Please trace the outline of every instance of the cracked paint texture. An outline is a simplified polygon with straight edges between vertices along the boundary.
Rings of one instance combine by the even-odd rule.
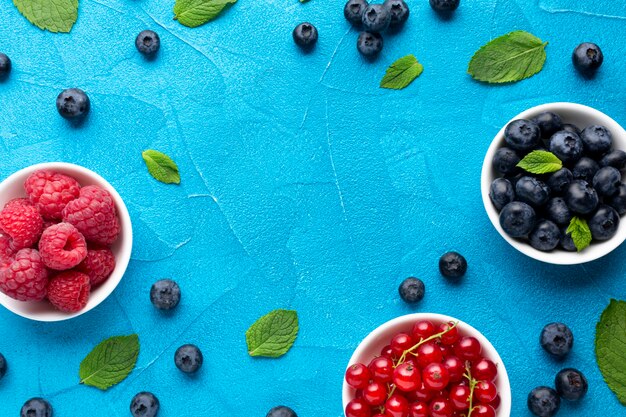
[[[217,20],[194,30],[172,21],[172,1],[81,0],[78,23],[69,35],[45,33],[31,26],[8,1],[1,4],[0,49],[11,57],[15,66],[9,80],[0,84],[0,179],[32,163],[60,160],[81,164],[107,177],[125,199],[133,220],[135,239],[131,264],[117,291],[97,309],[68,323],[42,324],[24,320],[0,309],[0,351],[9,359],[10,371],[0,383],[0,416],[16,416],[24,400],[37,395],[49,398],[58,417],[84,415],[86,407],[92,417],[127,417],[130,399],[137,391],[150,390],[161,399],[160,417],[263,416],[273,405],[288,404],[301,416],[342,416],[340,389],[346,362],[361,339],[382,322],[409,312],[428,311],[454,315],[482,330],[498,349],[512,378],[513,416],[528,416],[524,398],[535,385],[551,384],[557,371],[569,365],[581,369],[590,381],[590,394],[580,405],[562,404],[566,416],[625,413],[603,382],[593,357],[594,324],[611,297],[626,299],[624,247],[600,261],[574,268],[542,265],[514,251],[492,228],[482,206],[479,187],[480,166],[491,139],[509,118],[531,106],[553,101],[572,101],[592,105],[625,124],[626,45],[622,42],[626,10],[621,2],[605,0],[466,0],[450,21],[434,16],[426,0],[410,1],[411,18],[402,33],[385,36],[385,49],[377,63],[364,62],[355,50],[357,32],[343,20],[341,2],[281,0],[240,1]],[[541,74],[515,85],[488,86],[473,82],[465,72],[473,52],[490,39],[516,29],[527,29],[549,43],[547,64]],[[104,393],[78,384],[78,365],[91,348],[105,337],[138,332],[142,345],[137,368],[126,381]],[[244,331],[260,316],[275,308],[292,308],[299,311],[301,330],[294,348],[279,360],[252,359],[246,353]],[[546,357],[537,341],[542,326],[550,321],[566,321],[576,334],[575,350],[560,364]],[[403,91],[380,90],[378,84],[388,64],[412,52],[426,68],[420,78]],[[75,127],[59,117],[53,104],[61,88],[83,87],[92,99],[92,111],[85,123]],[[183,177],[180,187],[156,183],[147,173],[140,153],[147,148],[159,149],[176,159]],[[570,53],[582,40],[600,43],[607,59],[595,80],[584,80],[571,68]],[[149,304],[148,291],[154,280],[169,277],[180,282],[183,301],[174,314],[162,315]],[[470,272],[459,286],[446,283],[437,273],[438,256],[450,249],[461,251],[469,260]],[[206,355],[201,373],[190,379],[176,370],[173,363],[174,350],[183,343],[197,343]],[[292,27],[304,20],[317,24],[321,40],[313,53],[301,54],[291,40]],[[416,307],[406,306],[396,294],[400,281],[411,274],[425,280],[428,296]],[[160,33],[163,46],[156,60],[147,62],[134,50],[135,35],[147,27]]]

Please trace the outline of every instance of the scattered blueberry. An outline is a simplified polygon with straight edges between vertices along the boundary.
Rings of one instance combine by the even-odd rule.
[[[583,155],[583,142],[577,134],[563,130],[558,132],[557,132],[550,138],[549,145],[549,151],[556,155],[565,164],[576,162]]]
[[[538,145],[541,136],[539,126],[535,123],[531,121],[523,119],[519,119],[509,123],[506,128],[504,134],[506,142],[510,148],[519,151],[529,151]]]
[[[432,9],[439,12],[450,12],[456,10],[459,6],[461,0],[430,0],[430,4]]]
[[[600,161],[600,166],[604,167],[607,166],[611,166],[620,170],[626,168],[626,152],[619,150],[614,150],[602,157]]]
[[[543,220],[538,222],[536,226],[529,235],[529,239],[530,245],[536,249],[543,251],[551,251],[557,247],[561,238],[561,233],[558,227],[554,222],[547,220]]]
[[[574,341],[574,336],[570,329],[564,323],[550,323],[543,328],[540,337],[540,343],[543,349],[554,357],[563,358],[569,353],[572,348]]]
[[[513,174],[519,171],[517,165],[521,160],[519,156],[515,151],[511,149],[506,147],[498,148],[493,159],[493,165],[496,170],[502,174],[505,175]]]
[[[310,23],[306,22],[302,23],[295,27],[292,34],[294,40],[297,45],[304,49],[311,48],[315,45],[318,39],[318,32],[315,26]]]
[[[4,356],[0,353],[0,379],[2,379],[6,373],[8,368],[6,360]]]
[[[621,174],[619,170],[613,167],[607,166],[599,169],[593,178],[593,186],[596,190],[599,195],[604,196],[611,196],[617,193],[618,189],[621,184]]]
[[[408,20],[410,13],[409,7],[404,0],[385,0],[384,5],[389,11],[391,15],[390,27],[397,27],[402,25]]]
[[[563,124],[561,130],[563,130],[568,132],[577,134],[579,136],[581,135],[581,131],[576,125],[572,124]]]
[[[612,207],[621,215],[626,214],[626,184],[620,184],[617,194],[612,196],[606,200],[606,203]]]
[[[160,406],[158,398],[153,394],[149,392],[140,392],[134,396],[131,402],[130,407],[130,411],[133,417],[155,417],[158,413]]]
[[[567,227],[565,227],[561,230],[561,234],[560,247],[566,251],[575,252],[577,251],[577,249],[572,238],[570,234],[567,233]]]
[[[170,310],[175,308],[179,304],[181,296],[180,288],[175,281],[168,279],[164,279],[156,282],[152,285],[150,292],[150,300],[155,307],[160,310]]]
[[[563,168],[551,174],[546,181],[546,183],[550,189],[553,194],[560,194],[564,192],[567,188],[573,179],[573,175],[571,171],[567,168]]]
[[[364,56],[368,58],[373,58],[377,56],[382,51],[383,47],[383,38],[379,33],[361,32],[358,38],[357,43],[357,48],[360,53]]]
[[[513,186],[510,181],[504,178],[496,178],[492,183],[490,189],[490,198],[497,210],[501,210],[504,206],[511,202],[515,200],[515,194]]]
[[[584,375],[578,370],[571,368],[567,368],[560,371],[555,378],[555,388],[560,397],[566,400],[573,401],[577,401],[583,398],[586,394],[588,390],[588,382]]]
[[[151,30],[144,30],[138,34],[135,41],[135,45],[138,51],[144,55],[149,56],[153,56],[159,51],[160,47],[160,40],[159,35],[155,32]]]
[[[175,354],[175,364],[178,369],[185,373],[194,373],[198,371],[203,363],[203,356],[201,352],[198,347],[192,344],[187,344],[178,348]]]
[[[56,102],[57,110],[61,116],[67,119],[76,119],[84,116],[90,111],[90,100],[83,90],[76,88],[70,88],[62,91],[57,97]]]
[[[533,389],[530,393],[527,400],[527,406],[531,413],[538,417],[552,417],[558,413],[560,406],[560,398],[555,390],[548,387],[543,386]]]
[[[569,208],[575,213],[584,215],[589,214],[595,210],[599,202],[598,194],[585,180],[574,180],[569,186],[566,192],[565,199]]]
[[[593,239],[600,241],[604,241],[613,237],[616,233],[620,223],[620,218],[618,212],[613,208],[607,205],[601,205],[593,216],[589,219],[588,223]]]
[[[278,406],[273,408],[267,413],[266,417],[297,417],[297,415],[291,408],[284,406]]]
[[[552,112],[543,112],[531,120],[539,126],[541,133],[542,137],[549,138],[558,131],[563,130],[563,124],[560,116]]]
[[[409,277],[404,280],[399,287],[399,292],[400,296],[405,302],[410,303],[416,303],[420,301],[424,298],[425,292],[425,286],[423,282],[419,279],[413,277]]]
[[[377,33],[385,31],[390,25],[392,16],[390,10],[381,4],[371,4],[364,11],[362,19],[362,23],[365,31]]]
[[[604,57],[602,52],[599,46],[593,43],[589,43],[585,42],[576,47],[572,55],[572,60],[575,67],[578,71],[586,75],[590,75],[596,72],[598,68],[602,65]]]
[[[536,221],[536,214],[532,207],[525,203],[516,201],[506,205],[502,210],[499,217],[500,225],[507,234],[513,237],[522,237],[528,235],[534,228]]]
[[[344,16],[348,22],[350,22],[352,25],[359,26],[362,24],[363,13],[369,4],[366,0],[348,0],[344,8]]]
[[[12,66],[10,58],[5,54],[4,53],[0,53],[0,80],[3,80],[8,77],[9,74],[11,70]]]
[[[53,413],[53,410],[50,404],[46,400],[37,397],[27,400],[21,409],[20,417],[52,417]]]
[[[549,200],[545,207],[545,214],[548,219],[561,226],[569,224],[573,216],[571,212],[564,199],[560,197],[554,197]]]
[[[526,203],[534,207],[540,207],[546,204],[550,196],[550,191],[547,185],[542,181],[536,178],[528,176],[524,176],[518,180],[515,189],[515,193],[519,201]]]
[[[596,161],[588,157],[581,157],[572,168],[573,179],[580,179],[585,181],[589,183],[592,183],[594,177],[600,167]]]
[[[460,254],[456,252],[452,251],[446,253],[440,257],[439,264],[439,268],[440,272],[444,277],[448,278],[457,279],[465,275],[468,265],[466,259]]]
[[[585,150],[592,156],[600,156],[610,151],[612,146],[612,134],[606,127],[598,125],[592,125],[583,130],[580,137],[584,145]]]

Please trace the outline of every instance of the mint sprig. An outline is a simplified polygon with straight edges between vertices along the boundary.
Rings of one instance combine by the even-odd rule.
[[[597,362],[605,381],[611,390],[615,393],[622,405],[626,406],[626,301],[620,301],[612,299],[609,305],[602,314],[600,320],[597,324],[596,329],[595,349]]]
[[[516,166],[519,167],[530,173],[537,174],[542,174],[551,173],[560,170],[563,166],[562,161],[554,154],[548,151],[536,150],[525,156]]]
[[[149,172],[156,180],[168,184],[172,183],[175,184],[180,184],[180,176],[178,168],[175,162],[170,157],[163,153],[155,150],[147,150],[142,153],[142,156],[145,162]]]
[[[126,378],[135,367],[140,348],[138,336],[134,334],[127,336],[117,336],[106,339],[95,347],[84,359],[81,363],[79,371],[80,383],[98,388],[102,390],[106,390],[112,386],[117,384]]]
[[[259,356],[275,358],[282,356],[292,347],[298,334],[299,328],[297,312],[292,310],[288,310],[278,309],[271,312],[257,320],[246,332],[246,338],[248,350],[250,356]]]
[[[592,240],[592,235],[590,229],[586,220],[580,217],[574,216],[571,220],[569,225],[565,232],[570,235],[576,248],[579,252],[589,246]]]
[[[173,11],[174,13],[174,20],[178,20],[183,25],[191,28],[200,26],[218,17],[224,10],[228,6],[237,2],[237,0],[176,0]]]
[[[416,78],[420,76],[423,71],[423,65],[419,63],[414,55],[410,54],[397,60],[389,66],[380,84],[380,88],[395,89],[403,89],[413,82]]]
[[[47,30],[51,32],[69,32],[72,28],[77,19],[78,13],[78,0],[13,0],[14,4],[22,15],[34,25],[43,30]]]

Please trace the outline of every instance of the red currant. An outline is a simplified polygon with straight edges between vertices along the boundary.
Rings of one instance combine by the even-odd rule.
[[[501,399],[499,395],[497,395],[495,399],[488,405],[491,405],[496,411],[499,407],[501,402]]]
[[[387,417],[383,414],[379,413],[372,416],[373,417]]]
[[[444,345],[452,345],[459,340],[459,335],[457,327],[452,327],[455,325],[451,322],[447,323],[442,323],[439,327],[439,333],[446,332],[441,335],[441,343]]]
[[[479,341],[473,337],[462,337],[455,346],[455,352],[457,356],[463,360],[475,361],[479,359],[481,354],[482,348]]]
[[[449,381],[449,374],[447,370],[443,364],[439,363],[431,363],[423,369],[422,374],[422,378],[425,386],[430,389],[435,390],[442,390],[448,385]]]
[[[396,356],[400,357],[405,351],[410,349],[414,344],[413,340],[409,334],[403,333],[399,333],[395,335],[391,341],[390,345],[392,349]]]
[[[466,369],[464,363],[458,357],[454,356],[450,356],[445,359],[443,363],[447,370],[448,370],[451,382],[459,382],[463,380]]]
[[[380,406],[386,401],[387,397],[387,388],[386,384],[377,381],[374,381],[364,388],[362,396],[364,400],[371,406]]]
[[[474,398],[478,401],[482,403],[489,403],[493,401],[496,397],[498,393],[497,388],[493,382],[489,381],[480,381],[475,385],[474,392]]]
[[[472,417],[494,417],[496,416],[496,412],[492,406],[483,404],[478,404],[478,405],[474,407],[472,413]]]
[[[345,377],[346,383],[353,388],[357,389],[361,389],[365,388],[368,384],[371,378],[369,369],[362,363],[357,363],[352,365],[346,370]]]
[[[469,406],[469,402],[471,393],[470,387],[466,385],[459,385],[461,384],[453,386],[450,390],[450,400],[454,409],[461,411],[464,410],[468,410]]]
[[[392,380],[394,368],[393,367],[393,362],[389,358],[383,357],[378,357],[373,359],[370,363],[368,368],[372,379],[377,380],[381,382],[389,382]]]
[[[412,393],[417,401],[425,402],[429,402],[433,397],[435,393],[431,390],[425,387],[423,381],[419,388],[417,389]]]
[[[386,357],[392,360],[398,359],[397,358],[397,356],[390,345],[386,345],[380,352],[381,356]]]
[[[405,392],[409,392],[414,391],[421,386],[421,377],[419,369],[413,364],[414,363],[410,361],[402,364],[395,368],[393,378],[393,382],[396,387],[400,390]]]
[[[432,363],[440,363],[443,359],[443,355],[438,345],[433,342],[428,342],[419,346],[416,351],[417,355],[417,362],[419,366],[423,368]]]
[[[441,351],[444,358],[445,358],[451,355],[453,351],[451,346],[444,345],[440,344],[439,347]]]
[[[385,406],[385,415],[388,417],[408,417],[409,411],[409,404],[405,397],[398,394],[394,394],[386,401]]]
[[[428,406],[429,405],[424,402],[418,401],[420,402],[415,402],[409,405],[409,417],[429,417],[429,411]]]
[[[433,417],[451,417],[454,411],[451,402],[445,398],[441,397],[437,397],[431,402],[429,406],[430,416]]]
[[[432,322],[426,320],[422,320],[415,323],[412,332],[413,339],[417,342],[421,340],[425,339],[435,334],[436,330]]]
[[[372,413],[369,405],[362,399],[354,399],[348,403],[345,410],[345,417],[370,417]]]
[[[495,364],[491,360],[483,358],[473,364],[471,371],[472,375],[476,380],[493,381],[497,375],[497,368]]]

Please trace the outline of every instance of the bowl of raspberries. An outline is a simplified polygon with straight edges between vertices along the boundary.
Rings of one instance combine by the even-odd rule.
[[[132,247],[132,228],[127,208],[119,195],[111,185],[96,173],[78,165],[54,162],[30,166],[11,175],[0,184],[0,304],[18,315],[37,321],[60,321],[78,316],[96,307],[110,295],[119,283],[128,265]]]
[[[500,357],[491,343],[475,328],[453,317],[430,313],[415,313],[396,318],[378,327],[361,342],[352,356],[345,373],[343,388],[343,404],[345,417],[449,417],[453,416],[510,417],[511,409],[511,393],[508,375]]]
[[[626,132],[616,121],[596,109],[575,103],[551,103],[532,108],[516,116],[502,128],[493,141],[483,163],[481,186],[483,202],[488,215],[495,228],[508,243],[527,256],[550,264],[571,265],[593,261],[611,252],[626,240],[626,224],[620,219],[626,212],[626,176],[622,175],[626,167]]]

